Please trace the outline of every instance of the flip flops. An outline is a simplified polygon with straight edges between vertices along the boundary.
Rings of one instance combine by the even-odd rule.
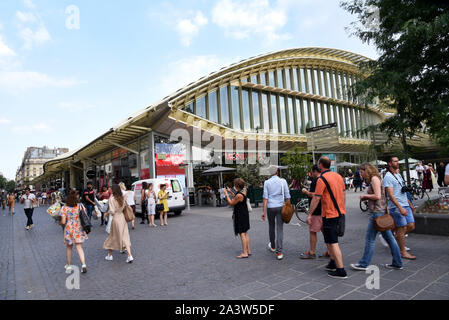
[[[308,251],[304,253],[301,253],[300,258],[301,259],[316,259],[316,254],[310,254],[310,251]]]

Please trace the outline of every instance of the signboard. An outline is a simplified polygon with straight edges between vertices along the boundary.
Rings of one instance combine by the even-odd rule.
[[[314,151],[327,150],[330,148],[339,146],[339,138],[338,127],[337,123],[332,123],[325,125],[306,129],[307,145],[308,151]]]
[[[186,149],[184,144],[172,144],[159,143],[155,144],[156,162],[156,178],[179,178],[185,193],[186,184],[185,186],[185,169],[182,165],[186,157]]]
[[[95,170],[90,170],[86,172],[86,174],[87,178],[92,179],[96,177],[96,174]]]

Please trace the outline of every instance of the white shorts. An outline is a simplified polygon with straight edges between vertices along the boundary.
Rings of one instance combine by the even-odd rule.
[[[150,203],[148,203],[148,215],[154,215],[156,214],[155,210],[156,206],[155,202],[154,204]]]

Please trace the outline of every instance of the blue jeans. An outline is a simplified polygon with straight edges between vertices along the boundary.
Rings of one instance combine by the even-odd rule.
[[[94,209],[94,206],[91,204],[86,204],[86,208],[87,214],[90,220],[92,217],[92,213]]]
[[[365,246],[364,254],[362,258],[358,264],[364,267],[369,267],[373,254],[374,254],[376,237],[378,232],[375,228],[373,222],[374,217],[379,217],[383,215],[383,212],[371,212],[370,214],[368,226],[366,233]],[[386,231],[381,233],[383,237],[389,245],[393,259],[392,265],[402,267],[402,260],[399,247],[390,229]]]

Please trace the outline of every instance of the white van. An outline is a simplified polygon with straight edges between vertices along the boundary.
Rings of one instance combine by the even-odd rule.
[[[172,212],[176,215],[180,215],[186,206],[185,196],[183,190],[182,186],[178,178],[159,178],[155,179],[151,179],[141,180],[136,182],[132,184],[132,189],[135,193],[136,199],[136,213],[142,214],[141,205],[141,195],[142,185],[144,181],[148,184],[153,183],[153,189],[156,194],[157,195],[160,190],[160,185],[163,184],[167,185],[166,191],[169,195],[168,200],[169,212]]]

